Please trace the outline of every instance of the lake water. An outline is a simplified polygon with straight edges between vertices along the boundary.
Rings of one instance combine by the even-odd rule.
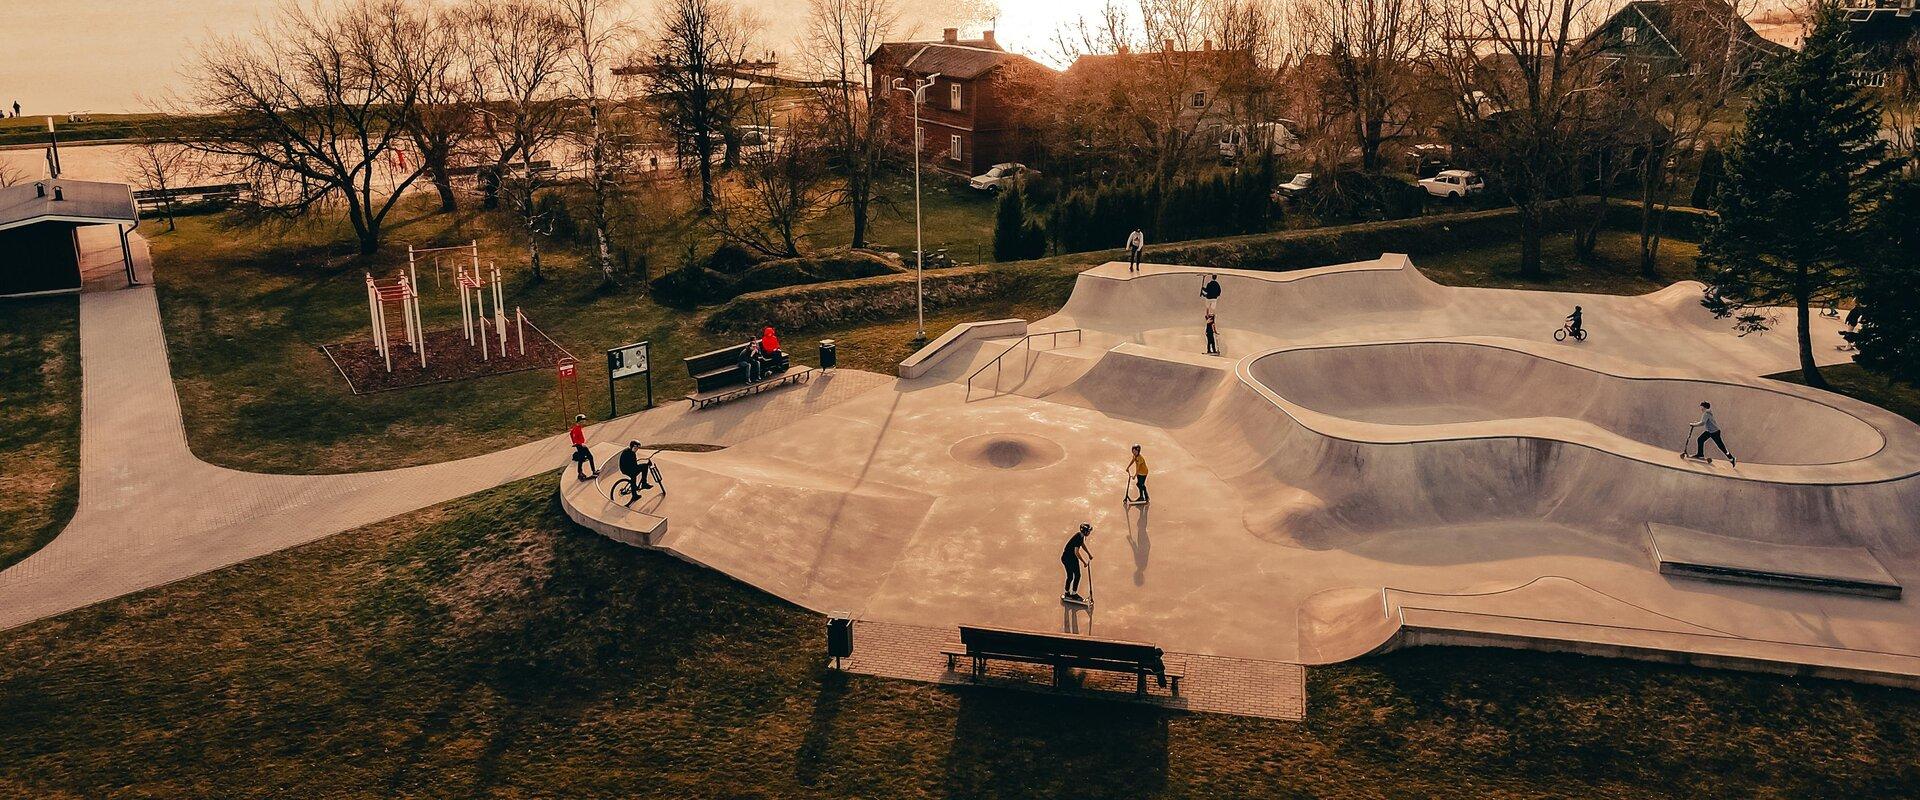
[[[170,94],[184,91],[186,73],[200,45],[213,36],[248,36],[274,14],[280,0],[0,0],[0,107],[19,100],[26,115],[146,111]],[[1036,53],[1046,50],[1059,21],[1097,12],[1102,0],[1007,0],[995,11],[990,0],[898,0],[904,23],[922,38],[937,38],[942,27],[963,25],[970,34],[997,21],[1002,30],[999,37],[1009,48]],[[806,26],[806,0],[739,0],[737,4],[763,21],[763,40],[769,49],[789,51]],[[650,8],[647,0],[636,0],[636,8]]]

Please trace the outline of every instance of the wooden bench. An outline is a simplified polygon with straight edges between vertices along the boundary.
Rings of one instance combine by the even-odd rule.
[[[776,351],[765,366],[765,377],[750,385],[738,365],[741,355],[748,345],[743,343],[684,358],[683,362],[695,383],[695,391],[685,396],[694,410],[781,386],[808,381],[816,369],[811,367],[793,368],[785,351]]]
[[[971,660],[970,677],[977,680],[985,675],[986,662],[995,660],[1047,665],[1053,667],[1053,682],[1056,687],[1064,682],[1070,669],[1086,669],[1130,673],[1136,675],[1136,694],[1144,696],[1147,690],[1146,679],[1151,674],[1176,697],[1179,693],[1180,672],[1170,667],[1162,649],[1149,644],[1058,633],[1045,633],[975,626],[959,626],[961,643],[943,649],[948,672],[955,672],[958,659]]]

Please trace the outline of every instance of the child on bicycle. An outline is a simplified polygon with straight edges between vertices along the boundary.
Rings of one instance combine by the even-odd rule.
[[[641,443],[637,441],[630,441],[628,448],[622,451],[619,458],[619,467],[626,478],[634,487],[632,494],[627,502],[629,506],[639,497],[641,490],[651,488],[649,477],[651,470],[651,459],[641,459],[638,454],[641,448]]]
[[[1572,313],[1566,318],[1567,322],[1567,328],[1569,335],[1577,339],[1581,337],[1583,333],[1582,328],[1582,321],[1583,315],[1581,307],[1576,305]]]

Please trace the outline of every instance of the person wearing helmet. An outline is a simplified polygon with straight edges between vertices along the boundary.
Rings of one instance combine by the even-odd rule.
[[[576,468],[577,479],[584,481],[591,478],[589,471],[597,473],[597,468],[594,464],[592,454],[587,445],[583,426],[587,418],[585,414],[577,414],[568,432],[574,449],[572,459]]]
[[[1063,599],[1078,602],[1085,602],[1078,592],[1082,572],[1082,559],[1090,563],[1092,557],[1085,540],[1094,532],[1091,523],[1081,523],[1077,531],[1068,541],[1063,551],[1061,558],[1066,574],[1066,579]]]

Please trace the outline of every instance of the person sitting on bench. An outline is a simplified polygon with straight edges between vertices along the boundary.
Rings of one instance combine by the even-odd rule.
[[[760,378],[762,366],[760,362],[760,344],[758,340],[750,340],[742,351],[737,364],[747,384],[756,383]]]
[[[780,343],[772,326],[765,326],[759,342],[763,353],[768,357],[772,357],[781,351]]]

